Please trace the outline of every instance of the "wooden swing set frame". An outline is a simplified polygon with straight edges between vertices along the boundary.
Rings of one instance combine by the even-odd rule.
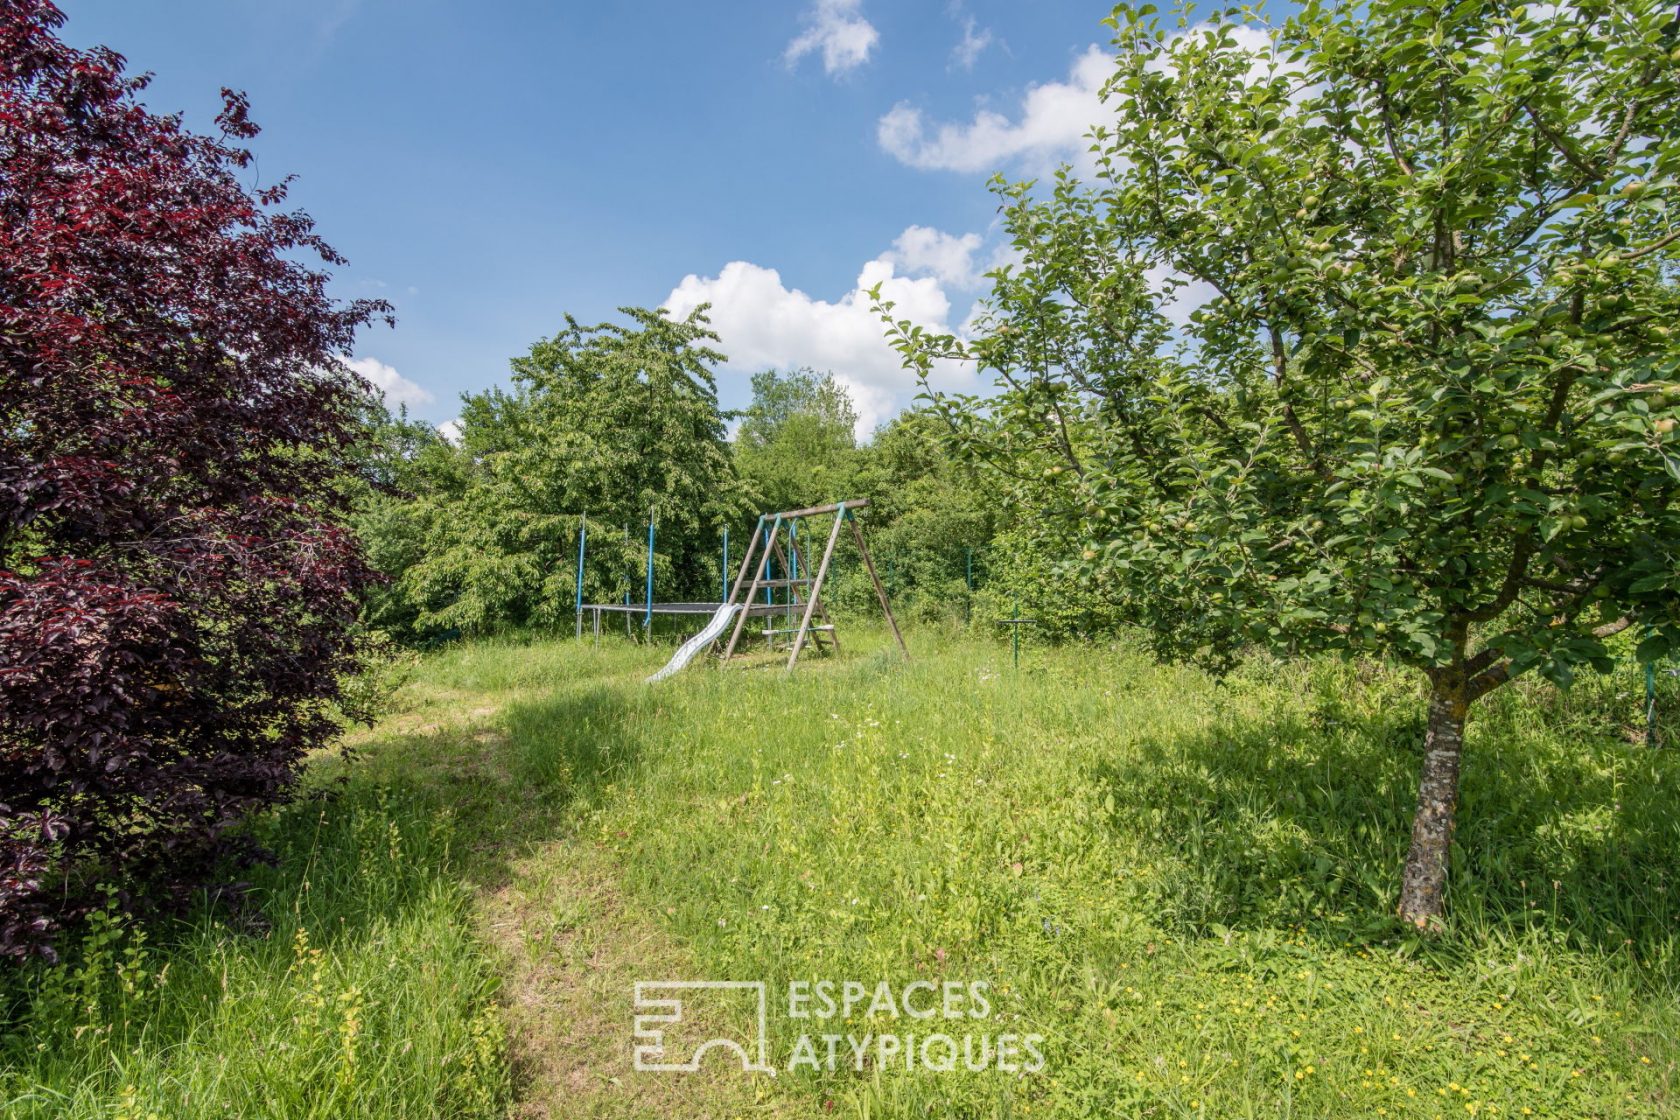
[[[849,526],[885,617],[903,656],[908,660],[909,654],[853,511],[869,507],[869,499],[857,499],[761,516],[728,598],[729,605],[752,603],[760,590],[787,587],[793,606],[803,608],[786,666],[791,671],[808,641],[825,653],[824,638],[838,651],[839,643],[835,628],[821,600],[821,592],[844,524]],[[773,555],[784,573],[798,572],[804,566],[792,527],[801,519],[833,514],[834,522],[818,567],[812,577],[767,578],[769,561]],[[750,611],[742,609],[738,613],[721,660],[726,662],[734,655]],[[767,620],[766,638],[789,631],[777,629]],[[784,527],[788,528],[786,553],[782,548],[781,537]],[[798,602],[800,587],[808,589],[803,604]],[[822,622],[812,624],[819,614]]]

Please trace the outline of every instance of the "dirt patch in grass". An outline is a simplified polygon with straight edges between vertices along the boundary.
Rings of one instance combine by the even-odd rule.
[[[632,998],[635,981],[686,976],[684,956],[648,917],[637,914],[616,888],[610,856],[586,843],[569,839],[543,843],[514,863],[508,882],[481,898],[480,915],[487,938],[504,954],[506,982],[503,993],[518,1100],[513,1114],[526,1120],[570,1118],[677,1117],[710,1120],[747,1116],[771,1117],[790,1114],[786,1104],[770,1096],[766,1078],[731,1067],[726,1055],[717,1055],[697,1073],[647,1073],[633,1069]]]
[[[458,694],[432,687],[410,687],[407,704],[361,738],[380,766],[405,780],[454,789],[457,810],[473,820],[461,830],[469,852],[463,870],[476,889],[475,924],[496,959],[514,1088],[513,1116],[527,1120],[661,1118],[708,1120],[793,1114],[768,1077],[744,1072],[726,1054],[713,1053],[697,1073],[648,1073],[633,1069],[633,998],[635,982],[691,976],[693,968],[655,916],[640,911],[619,889],[613,853],[572,835],[564,796],[531,788],[515,758],[519,745],[509,736],[505,704],[530,698],[530,693]],[[684,1016],[698,1032],[709,1030],[704,1010],[691,1007]]]

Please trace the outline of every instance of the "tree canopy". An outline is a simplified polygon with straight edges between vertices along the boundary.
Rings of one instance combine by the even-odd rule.
[[[781,373],[770,369],[752,376],[753,401],[742,413],[733,451],[742,474],[750,486],[761,511],[789,510],[831,501],[845,489],[857,467],[855,431],[857,416],[849,394],[830,372],[820,375],[808,368]]]
[[[576,548],[580,522],[587,516],[590,531],[584,594],[592,601],[614,601],[632,584],[639,590],[648,520],[657,524],[656,582],[666,591],[715,587],[716,542],[724,525],[739,521],[748,505],[727,444],[711,366],[721,361],[702,310],[679,322],[647,309],[625,308],[628,323],[585,326],[568,317],[565,328],[512,361],[513,388],[468,395],[463,400],[458,447],[437,458],[410,494],[367,497],[360,520],[374,560],[394,581],[376,600],[378,622],[404,630],[481,632],[506,625],[555,624],[571,617],[576,590]]]
[[[1148,7],[1115,9],[1117,66],[1104,91],[1112,117],[1092,135],[1099,174],[1088,188],[1061,174],[1046,198],[1027,185],[997,184],[1021,264],[1002,270],[973,342],[929,335],[905,321],[892,328],[909,364],[925,373],[938,356],[968,357],[996,374],[1002,394],[988,401],[943,401],[961,444],[1069,544],[1071,567],[1152,634],[1159,653],[1224,664],[1243,646],[1381,656],[1415,667],[1429,683],[1429,720],[1418,811],[1399,909],[1423,925],[1441,915],[1465,715],[1476,699],[1526,671],[1566,684],[1582,666],[1607,667],[1609,637],[1632,628],[1647,659],[1680,645],[1676,428],[1680,405],[1675,171],[1680,151],[1680,41],[1673,7],[1645,0],[1544,9],[1487,0],[1454,4],[1312,2],[1275,29],[1246,9],[1191,29],[1187,8],[1168,26]],[[1169,316],[1205,298],[1180,326]]]

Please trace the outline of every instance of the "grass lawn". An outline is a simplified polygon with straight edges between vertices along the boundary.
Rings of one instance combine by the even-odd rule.
[[[1631,744],[1602,713],[1628,681],[1595,682],[1566,702],[1537,687],[1494,698],[1472,719],[1448,931],[1426,941],[1388,921],[1415,794],[1422,703],[1408,680],[1343,664],[1254,664],[1222,683],[1118,649],[1028,649],[1017,673],[1004,648],[926,629],[911,635],[914,663],[901,666],[877,635],[856,635],[842,660],[800,669],[698,667],[657,688],[639,683],[664,654],[618,641],[478,642],[428,656],[379,728],[356,735],[359,763],[323,758],[310,770],[310,795],[259,825],[280,866],[251,870],[262,912],[145,931],[113,919],[63,968],[37,971],[10,988],[0,1106],[6,1116],[665,1116],[1654,1117],[1677,1111],[1680,825],[1675,754]],[[631,1070],[632,984],[673,977],[766,981],[772,1077],[744,1073],[717,1054],[695,1075]],[[989,984],[989,1016],[952,1022],[855,1011],[821,1022],[788,1017],[787,984],[823,980]],[[878,1042],[937,1031],[1042,1036],[1042,1072],[906,1070]],[[787,1069],[803,1034],[872,1035],[862,1069],[843,1043],[834,1070]],[[748,1026],[744,1006],[719,1003],[702,1023],[733,1034]]]

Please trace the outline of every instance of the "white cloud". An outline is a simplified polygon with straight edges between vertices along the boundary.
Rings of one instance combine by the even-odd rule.
[[[1093,44],[1073,60],[1066,80],[1029,85],[1013,115],[981,107],[968,122],[927,122],[921,110],[904,101],[896,105],[877,122],[877,139],[882,149],[910,167],[982,174],[1015,169],[1036,176],[1048,174],[1066,162],[1087,178],[1094,169],[1087,136],[1093,126],[1114,116],[1114,108],[1102,104],[1101,90],[1114,68],[1114,56],[1111,52]],[[1226,28],[1240,49],[1256,53],[1248,76],[1259,81],[1277,64],[1269,34],[1252,25]],[[1182,35],[1205,33],[1212,25],[1197,24]],[[1152,64],[1164,69],[1165,61]]]
[[[344,363],[367,382],[380,390],[387,404],[393,407],[401,405],[417,406],[431,403],[434,399],[433,394],[421,386],[405,378],[393,367],[374,358],[344,358]]]
[[[437,425],[437,431],[443,438],[451,444],[459,446],[462,438],[462,430],[460,418],[456,417]]]
[[[791,67],[807,54],[820,51],[826,73],[832,76],[845,73],[865,63],[879,40],[879,32],[860,14],[861,0],[817,0],[806,16],[807,30],[788,44],[784,57],[787,64]]]
[[[849,389],[859,414],[858,435],[865,436],[907,404],[918,389],[914,376],[903,368],[899,356],[885,341],[883,325],[873,310],[867,290],[880,283],[883,298],[896,303],[893,314],[938,331],[950,331],[951,302],[937,277],[898,276],[894,262],[885,255],[863,265],[854,287],[832,303],[784,285],[778,272],[746,261],[731,261],[714,277],[686,276],[662,304],[671,316],[681,318],[703,302],[711,304],[709,315],[731,369],[748,374],[766,368],[808,367],[831,372]],[[942,387],[969,386],[973,381],[973,374],[955,366],[934,371]]]
[[[901,101],[877,122],[877,139],[883,149],[905,164],[921,169],[984,173],[1022,165],[1038,172],[1074,158],[1089,145],[1084,136],[1104,114],[1098,94],[1114,65],[1111,54],[1094,45],[1075,58],[1066,81],[1029,86],[1015,118],[987,109],[979,110],[970,122],[928,125],[919,109]]]
[[[957,288],[972,288],[980,282],[980,275],[975,266],[974,256],[982,244],[981,234],[973,233],[957,236],[930,227],[912,225],[901,233],[890,250],[878,258],[896,265],[907,274],[930,273],[942,283]]]
[[[978,27],[975,19],[971,16],[964,19],[963,38],[953,49],[951,56],[951,65],[966,70],[972,70],[979,58],[994,41],[993,33],[990,29]]]
[[[766,369],[807,367],[832,373],[848,390],[859,413],[857,435],[863,439],[909,404],[921,387],[886,340],[884,327],[867,292],[879,283],[882,297],[896,304],[891,314],[933,331],[971,337],[983,304],[971,295],[985,283],[980,270],[1019,261],[1019,252],[1007,242],[987,247],[981,233],[954,234],[915,224],[905,229],[885,252],[862,266],[854,286],[832,302],[786,286],[777,270],[741,260],[728,262],[716,276],[687,275],[661,304],[669,316],[680,319],[704,303],[727,360],[724,371],[747,375]],[[1214,297],[1216,291],[1163,265],[1149,271],[1150,285],[1163,295],[1162,310],[1175,325],[1184,327],[1191,312]],[[945,391],[987,392],[971,365],[941,362],[931,373],[934,386]],[[1175,280],[1180,284],[1170,299],[1165,293]],[[960,308],[952,293],[965,293]],[[452,421],[441,428],[451,438]]]

